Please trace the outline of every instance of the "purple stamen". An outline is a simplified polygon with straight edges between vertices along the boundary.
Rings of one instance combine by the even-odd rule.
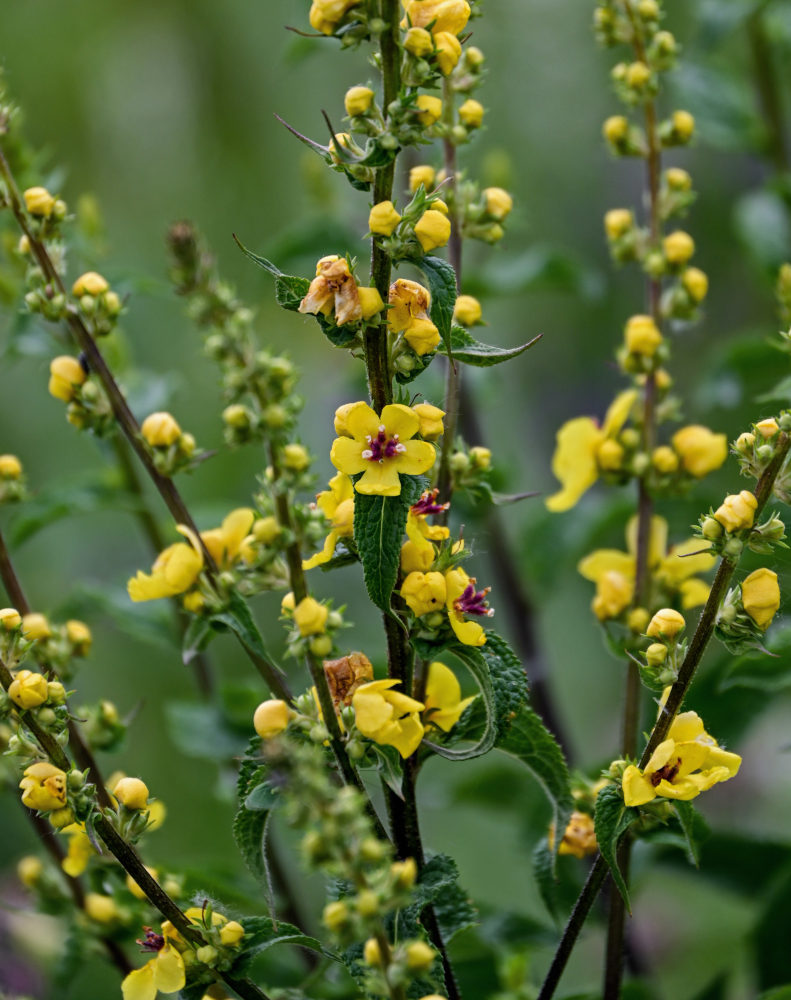
[[[380,425],[376,437],[369,435],[365,436],[369,446],[361,452],[361,457],[369,461],[381,463],[386,459],[394,458],[399,454],[406,453],[406,446],[399,442],[399,437],[396,433],[389,438],[384,425]]]
[[[461,595],[455,600],[454,607],[458,612],[468,615],[485,616],[490,617],[494,615],[494,610],[489,608],[486,600],[486,596],[490,591],[491,588],[485,588],[484,590],[476,592],[474,586],[475,580],[472,579]]]
[[[440,490],[436,488],[430,491],[425,491],[418,502],[411,507],[411,512],[416,516],[418,516],[441,513],[449,509],[450,503],[448,502],[441,504],[435,502]]]
[[[143,939],[137,939],[136,943],[140,946],[143,951],[148,952],[155,952],[157,953],[163,949],[165,945],[165,937],[153,931],[150,927],[144,926],[145,935]]]

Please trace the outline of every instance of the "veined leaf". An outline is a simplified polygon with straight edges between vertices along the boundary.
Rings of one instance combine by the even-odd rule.
[[[532,854],[532,870],[539,892],[548,912],[556,923],[560,920],[560,902],[558,896],[558,884],[555,872],[555,866],[556,854],[550,847],[546,837],[542,837],[538,842]]]
[[[672,803],[676,813],[685,839],[687,856],[689,860],[695,867],[699,867],[700,861],[701,846],[703,842],[709,835],[709,828],[705,820],[691,802],[678,800]]]
[[[477,923],[477,911],[468,897],[458,885],[459,872],[455,860],[444,854],[437,854],[427,860],[420,881],[415,887],[414,896],[416,903],[403,912],[406,917],[411,912],[416,916],[429,904],[433,904],[442,933],[446,944],[458,932]]]
[[[457,295],[455,272],[450,264],[440,258],[428,255],[420,260],[410,262],[424,273],[431,295],[430,317],[438,329],[447,353],[452,361],[453,347],[451,340],[452,318]]]
[[[264,856],[264,833],[269,813],[267,809],[252,811],[242,806],[236,813],[233,824],[233,835],[246,866],[256,880],[263,884],[267,883],[267,872]]]
[[[600,851],[610,870],[615,884],[623,899],[627,909],[631,912],[628,888],[618,865],[617,858],[617,848],[622,835],[640,814],[636,808],[627,807],[623,800],[621,790],[613,785],[601,789],[596,799],[594,822],[596,837]]]
[[[468,331],[461,327],[454,325],[451,330],[450,341],[453,358],[463,363],[477,367],[489,367],[515,358],[533,346],[542,338],[543,334],[539,334],[526,343],[516,347],[508,348],[502,348],[477,341]],[[437,349],[442,353],[448,354],[445,343]]]

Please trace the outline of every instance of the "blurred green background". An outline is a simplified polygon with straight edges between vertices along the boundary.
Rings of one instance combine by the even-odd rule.
[[[309,274],[318,255],[347,250],[364,258],[368,203],[295,141],[272,115],[323,141],[322,108],[338,123],[347,86],[370,79],[363,52],[339,53],[337,43],[302,39],[283,26],[306,27],[308,2],[40,0],[3,5],[0,55],[10,91],[24,108],[27,138],[44,154],[41,175],[73,206],[87,192],[102,206],[104,257],[72,255],[70,275],[96,265],[129,300],[119,351],[144,373],[133,390],[141,416],[164,403],[216,458],[179,483],[200,525],[210,526],[232,507],[247,504],[265,460],[251,448],[232,453],[223,447],[217,374],[166,279],[165,229],[175,218],[193,219],[215,249],[222,272],[258,310],[262,341],[289,352],[304,372],[302,439],[318,457],[316,471],[330,475],[331,412],[363,391],[362,368],[322,339],[312,321],[276,310],[270,281],[234,248],[231,232],[290,272]],[[503,487],[511,491],[555,489],[548,465],[558,424],[580,413],[602,414],[621,381],[611,357],[627,315],[643,310],[641,280],[635,271],[616,272],[607,256],[600,219],[607,209],[640,201],[640,164],[611,160],[600,138],[601,121],[619,110],[607,80],[613,54],[598,51],[589,28],[594,4],[568,0],[502,0],[474,24],[474,41],[487,55],[486,128],[462,154],[470,174],[513,191],[516,206],[501,246],[468,250],[463,290],[479,294],[489,326],[482,339],[509,346],[543,332],[542,344],[509,366],[468,374]],[[65,422],[62,405],[45,392],[52,331],[20,322],[13,303],[1,315],[0,450],[20,455],[39,504],[85,489],[83,511],[45,527],[14,550],[32,604],[57,618],[79,613],[95,630],[94,652],[79,676],[78,701],[110,696],[123,714],[137,711],[125,748],[103,765],[143,775],[169,808],[168,822],[149,841],[155,860],[204,872],[220,866],[248,893],[232,840],[228,774],[213,752],[211,727],[191,733],[206,757],[186,755],[168,730],[168,706],[193,699],[190,676],[162,634],[163,608],[129,606],[124,581],[151,556],[132,516],[122,509],[93,509],[90,488],[106,474],[109,455]],[[665,108],[686,107],[696,115],[700,131],[693,147],[667,158],[691,171],[700,196],[687,223],[712,284],[703,323],[676,331],[672,369],[689,419],[735,435],[752,420],[774,412],[789,399],[755,401],[788,372],[788,359],[765,343],[776,331],[773,273],[791,254],[788,166],[761,101],[773,77],[787,131],[791,104],[791,3],[742,0],[668,0],[668,24],[684,47]],[[636,856],[633,930],[653,996],[667,1000],[746,999],[758,991],[751,958],[774,947],[772,935],[791,895],[788,663],[781,659],[768,682],[722,690],[724,657],[712,652],[690,701],[720,740],[745,757],[739,779],[707,796],[700,807],[714,829],[711,869],[696,873],[670,848],[649,868],[643,850]],[[588,608],[592,590],[575,572],[576,561],[595,546],[620,547],[632,494],[595,488],[573,512],[550,518],[536,499],[502,512],[527,587],[540,608],[538,627],[551,686],[577,764],[593,773],[617,753],[622,667],[609,658]],[[551,956],[552,932],[531,878],[530,852],[547,827],[548,808],[532,778],[502,757],[459,766],[437,761],[427,767],[420,789],[426,845],[458,857],[463,884],[481,906],[522,914],[536,978]],[[15,805],[6,796],[0,816],[4,942],[0,947],[0,988],[46,997],[44,969],[55,961],[56,935],[27,918],[12,864],[33,845]],[[350,604],[350,644],[382,662],[382,642],[355,568],[315,583],[328,596],[337,580]],[[680,539],[701,510],[740,486],[733,463],[686,498],[662,508]],[[602,932],[591,926],[573,959],[560,995],[597,988]],[[114,977],[98,956],[80,972],[71,994],[89,1000],[118,995]],[[478,953],[490,977],[484,987],[467,971],[470,998],[494,991],[493,951],[471,940],[457,948],[464,969]],[[248,683],[250,669],[231,642],[218,642],[211,651],[228,683]],[[275,597],[256,600],[271,647],[281,646]],[[484,532],[476,541],[476,574],[499,594]],[[304,882],[304,904],[315,926],[321,903],[315,885]],[[440,373],[434,370],[416,386],[440,403]],[[564,879],[572,885],[582,879],[582,863],[564,859]],[[1,517],[13,540],[25,510]],[[465,509],[469,538],[477,513]],[[129,622],[107,613],[114,602]]]

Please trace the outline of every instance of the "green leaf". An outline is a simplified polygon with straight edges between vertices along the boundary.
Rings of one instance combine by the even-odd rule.
[[[695,807],[688,801],[677,800],[673,804],[676,813],[685,839],[687,856],[691,864],[696,867],[700,866],[701,845],[710,833],[707,823]]]
[[[206,648],[214,637],[216,633],[207,619],[202,617],[192,617],[184,634],[182,642],[182,662],[187,665]]]
[[[69,928],[65,941],[63,951],[59,956],[53,972],[51,986],[55,995],[64,1000],[70,995],[72,985],[80,970],[84,965],[88,956],[88,941],[85,931],[73,923]]]
[[[433,904],[444,939],[447,944],[455,934],[467,927],[474,926],[477,922],[477,912],[471,901],[458,885],[459,872],[455,860],[444,854],[438,854],[431,857],[426,863],[420,881],[415,887],[414,894],[415,903],[402,912],[406,915],[417,916],[429,903]]]
[[[737,233],[759,266],[774,274],[779,266],[787,259],[788,248],[791,243],[791,226],[788,220],[785,203],[777,193],[763,189],[752,191],[742,196],[736,203],[734,210],[734,222]]]
[[[269,812],[265,810],[250,811],[243,806],[236,813],[233,824],[233,836],[238,848],[247,867],[256,880],[263,884],[267,882],[267,872],[263,852],[263,838]]]
[[[258,265],[277,278],[283,275],[277,266],[267,259],[254,253],[243,244],[235,234],[233,234],[233,239],[245,255]]]
[[[232,591],[226,608],[213,614],[210,621],[222,626],[226,626],[234,632],[245,647],[259,657],[273,665],[273,661],[264,644],[260,633],[247,603],[236,591]],[[278,666],[272,667],[279,671]]]
[[[459,749],[424,739],[424,744],[444,758],[457,761],[471,759],[485,754],[494,746],[498,731],[498,715],[494,689],[490,673],[489,660],[483,655],[482,648],[466,646],[455,643],[445,648],[464,664],[473,676],[479,688],[479,695],[485,711],[485,722],[482,735],[472,746]]]
[[[451,325],[457,293],[455,272],[451,265],[440,258],[428,255],[419,260],[411,261],[425,276],[431,295],[430,317],[437,327],[448,354],[452,361]]]
[[[277,304],[290,311],[297,311],[301,302],[309,290],[310,282],[307,278],[288,275],[278,275],[275,280],[275,295]]]
[[[791,687],[791,663],[788,658],[791,651],[791,628],[783,628],[775,632],[770,641],[770,652],[776,655],[768,655],[764,652],[752,651],[731,660],[727,663],[719,683],[719,691],[726,691],[732,688],[748,688],[768,694],[779,693]]]
[[[791,1000],[791,984],[780,986],[771,989],[760,994],[757,1000]]]
[[[555,922],[559,922],[561,909],[558,894],[558,883],[555,871],[556,853],[550,848],[546,837],[542,837],[537,843],[532,855],[532,871],[541,897],[548,912]]]
[[[174,743],[182,753],[189,757],[217,762],[229,760],[240,753],[243,748],[244,740],[231,731],[217,706],[205,703],[195,703],[183,701],[174,701],[166,704],[165,711],[169,734]],[[211,734],[211,739],[207,738],[207,734]]]
[[[502,348],[486,344],[478,341],[464,328],[453,325],[450,340],[453,359],[477,367],[489,367],[515,358],[527,350],[539,341],[543,335],[539,334],[528,342],[517,347],[509,348]],[[444,344],[437,349],[441,353],[447,353],[446,345]]]
[[[382,779],[396,795],[403,799],[402,787],[403,783],[403,768],[400,754],[395,747],[380,745],[372,743],[371,748],[377,760],[377,769]]]
[[[544,725],[541,719],[527,704],[522,704],[508,729],[497,741],[497,748],[521,761],[528,767],[545,792],[553,808],[553,822],[557,831],[565,831],[573,806],[568,768],[563,752],[554,737]]]
[[[622,835],[639,815],[639,810],[625,806],[621,790],[613,785],[601,789],[596,799],[594,822],[596,837],[600,851],[612,874],[613,880],[619,891],[629,912],[631,912],[628,888],[617,863],[617,847]]]
[[[762,904],[762,911],[752,931],[751,942],[756,961],[759,987],[764,990],[788,985],[789,968],[788,963],[788,915],[791,909],[791,865],[786,864],[785,868],[773,882],[765,895],[758,897]]]
[[[278,801],[277,794],[270,785],[265,782],[256,786],[246,797],[244,803],[244,808],[251,812],[266,811],[272,809]]]
[[[296,945],[332,958],[338,958],[333,953],[324,949],[320,941],[303,933],[299,928],[289,923],[277,921],[267,916],[251,916],[240,918],[240,922],[244,928],[243,949],[231,968],[231,973],[236,976],[243,974],[255,956],[268,949],[277,945]]]
[[[397,580],[401,546],[409,507],[419,499],[424,480],[419,477],[401,476],[401,495],[388,497],[355,493],[354,512],[354,538],[363,568],[365,584],[370,598],[374,604],[385,612],[389,612],[391,596]]]
[[[503,737],[522,707],[528,702],[528,682],[521,660],[506,641],[498,633],[487,629],[487,643],[480,649],[489,665],[496,702],[499,734]]]

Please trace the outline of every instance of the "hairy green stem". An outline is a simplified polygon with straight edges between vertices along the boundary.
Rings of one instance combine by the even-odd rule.
[[[639,762],[641,770],[646,767],[655,749],[666,737],[672,723],[681,706],[714,631],[717,614],[739,560],[722,557],[708,597],[678,675],[660,712]],[[580,931],[607,874],[607,863],[598,855],[573,909],[537,1000],[549,1000],[553,996]],[[791,436],[781,432],[775,447],[775,455],[760,477],[754,492],[757,502],[753,520],[757,521],[772,494],[774,483],[784,464],[791,449]]]

